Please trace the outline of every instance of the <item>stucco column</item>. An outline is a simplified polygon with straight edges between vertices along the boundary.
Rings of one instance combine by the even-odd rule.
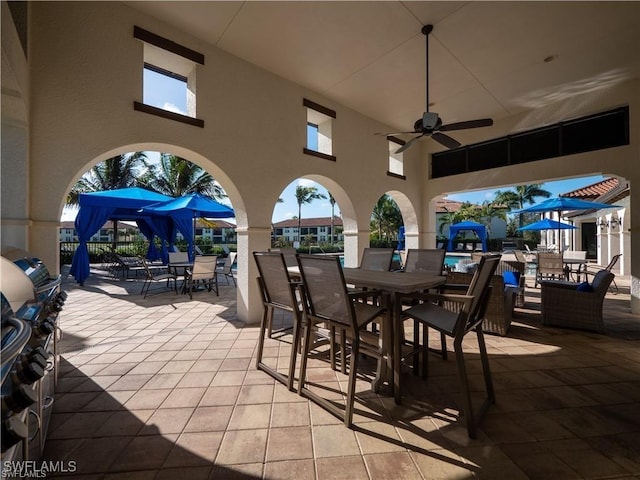
[[[369,246],[369,230],[362,231],[344,231],[344,267],[357,268],[364,249]]]
[[[629,242],[630,248],[628,252],[624,252],[630,260],[630,270],[629,273],[631,281],[630,285],[631,301],[631,312],[635,314],[640,314],[640,224],[633,222],[640,217],[640,195],[634,195],[631,190],[630,201],[630,208],[631,214],[628,222],[623,222],[622,227],[629,236]],[[625,261],[624,257],[619,260]]]
[[[266,228],[251,227],[237,229],[237,312],[238,318],[246,324],[259,324],[262,316],[263,307],[256,279],[258,275],[258,271],[253,256],[253,251],[267,251],[270,247],[271,228]]]
[[[38,221],[34,220],[30,232],[30,240],[27,250],[42,260],[51,274],[55,275],[61,272],[59,266],[60,260],[59,249],[60,221]]]

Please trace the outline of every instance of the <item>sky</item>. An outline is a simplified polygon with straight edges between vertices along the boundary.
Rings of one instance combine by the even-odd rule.
[[[144,82],[143,103],[178,113],[186,114],[186,85],[179,81],[144,69]],[[319,193],[324,194],[327,199],[314,200],[311,204],[302,204],[302,218],[325,217],[331,216],[331,205],[328,198],[328,192],[323,186],[305,179],[298,179],[286,187],[280,196],[284,203],[277,203],[274,207],[272,221],[275,223],[298,215],[298,207],[295,195],[297,185],[315,186]],[[555,196],[601,181],[605,177],[599,176],[587,177],[544,183],[543,188],[551,192]],[[496,190],[482,190],[473,192],[452,194],[446,198],[463,202],[467,201],[480,204],[485,201],[493,200]],[[74,220],[77,210],[65,208],[61,220],[66,221]],[[337,203],[334,211],[336,215],[340,215],[339,205]],[[151,160],[155,155],[150,153]]]

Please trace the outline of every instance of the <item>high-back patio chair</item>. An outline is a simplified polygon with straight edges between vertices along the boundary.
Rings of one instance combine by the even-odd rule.
[[[380,271],[389,271],[392,263],[394,250],[393,248],[372,248],[368,247],[364,249],[360,264],[360,268],[364,269]]]
[[[209,292],[215,291],[216,295],[219,295],[217,275],[217,256],[213,255],[214,256],[196,256],[193,265],[190,270],[187,270],[187,283],[186,287],[190,297],[193,298],[193,290],[200,284],[204,285]]]
[[[356,378],[361,354],[376,357],[380,362],[383,355],[379,336],[368,331],[366,327],[377,318],[386,316],[384,325],[390,326],[390,312],[388,308],[388,298],[380,292],[369,291],[365,292],[348,292],[339,258],[333,256],[299,255],[298,260],[303,286],[302,291],[304,295],[303,304],[305,309],[306,319],[304,347],[302,356],[298,392],[313,401],[343,421],[348,428],[352,425],[355,396]],[[334,400],[323,397],[318,392],[306,387],[307,379],[307,361],[311,349],[310,338],[312,325],[326,323],[333,332],[338,332],[343,348],[348,344],[351,350],[348,383],[344,411],[339,407]],[[364,297],[376,296],[384,299],[373,304],[365,303],[358,301]],[[383,334],[391,334],[383,328]]]
[[[158,284],[165,283],[166,287],[170,287],[172,281],[173,283],[173,289],[177,294],[177,282],[179,277],[174,273],[165,273],[151,267],[144,258],[140,257],[140,261],[145,271],[145,278],[141,292],[144,296],[145,299],[152,284]]]
[[[542,252],[538,254],[535,285],[537,286],[542,279],[562,279],[565,275],[562,253],[548,253]]]
[[[298,265],[296,256],[297,252],[296,248],[290,247],[283,247],[279,248],[273,248],[268,251],[283,253],[287,267],[295,267]]]
[[[608,265],[604,269],[611,272],[612,270],[618,262],[622,255],[623,254],[615,254],[611,259]],[[588,269],[588,265],[584,272],[586,276],[587,282],[591,276],[591,278],[595,277],[599,270]],[[619,290],[614,277],[612,280],[612,285],[616,294]]]
[[[406,259],[404,263],[404,271],[409,272],[422,272],[431,273],[435,275],[442,275],[445,259],[446,251],[442,249],[409,249],[407,252]]]
[[[471,395],[462,345],[466,335],[472,332],[476,334],[480,358],[483,370],[487,396],[480,409],[478,419],[482,416],[490,405],[495,402],[495,397],[487,352],[482,327],[490,291],[490,282],[500,260],[500,255],[486,255],[481,258],[470,284],[462,294],[419,293],[402,296],[402,299],[418,300],[420,303],[402,312],[403,317],[416,320],[424,330],[422,346],[416,345],[410,355],[422,355],[425,377],[428,370],[428,329],[432,328],[444,335],[453,339],[454,350],[458,369],[458,375],[463,395],[463,409],[469,437],[475,438],[477,423],[471,400]],[[396,392],[398,399],[401,392]]]
[[[228,286],[230,284],[229,279],[230,277],[235,287],[237,285],[233,270],[233,266],[236,260],[237,256],[237,252],[230,252],[226,258],[222,266],[218,267],[218,273],[224,276]]]
[[[300,347],[300,341],[302,325],[302,308],[297,295],[300,283],[292,281],[289,275],[285,258],[282,252],[254,252],[253,255],[259,272],[258,283],[264,308],[261,324],[256,359],[256,368],[265,372],[278,381],[286,385],[289,390],[293,391],[293,387],[297,354]],[[271,366],[263,360],[265,337],[271,338],[273,333],[273,319],[275,311],[287,312],[291,313],[292,327],[292,341],[287,375],[277,370],[277,366]],[[276,333],[283,333],[289,330],[289,326],[279,329]],[[273,360],[277,362],[278,356]]]

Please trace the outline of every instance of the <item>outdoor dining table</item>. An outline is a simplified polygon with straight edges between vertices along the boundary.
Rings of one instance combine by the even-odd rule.
[[[569,258],[563,258],[564,269],[565,275],[566,280],[570,280],[571,273],[576,273],[576,279],[579,280],[581,274],[585,272],[587,264],[587,259]],[[577,265],[577,270],[572,269]]]
[[[343,268],[344,276],[346,283],[358,287],[381,290],[390,294],[392,314],[391,326],[382,326],[383,333],[382,338],[382,349],[387,355],[387,368],[382,370],[380,377],[374,380],[372,386],[376,391],[382,382],[387,378],[392,389],[396,403],[400,404],[400,379],[402,347],[404,332],[401,311],[401,306],[397,300],[398,296],[435,288],[445,283],[446,277],[422,272],[378,271],[356,268]],[[293,266],[287,268],[291,276],[300,277],[299,267]]]
[[[171,262],[167,264],[169,272],[173,272],[176,276],[180,276],[178,273],[178,269],[182,269],[183,282],[180,289],[181,293],[186,294],[187,292],[186,271],[193,268],[193,262]]]

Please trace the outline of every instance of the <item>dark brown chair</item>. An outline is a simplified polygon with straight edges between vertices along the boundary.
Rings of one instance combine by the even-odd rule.
[[[361,354],[377,358],[380,363],[385,353],[382,349],[379,336],[366,330],[366,327],[378,317],[385,316],[382,332],[388,334],[386,330],[390,325],[390,312],[388,308],[388,298],[380,292],[370,290],[365,292],[348,292],[339,258],[330,256],[302,255],[298,254],[298,260],[303,286],[304,297],[303,301],[306,317],[304,348],[301,363],[298,393],[310,399],[335,416],[342,419],[347,427],[352,427],[356,381],[359,358]],[[306,383],[306,369],[311,347],[310,339],[312,326],[318,324],[326,324],[332,332],[337,332],[343,347],[350,346],[350,354],[349,377],[344,410],[334,402],[305,387]],[[359,302],[364,297],[369,298],[373,296],[383,298],[373,304]]]
[[[458,370],[458,375],[463,394],[463,409],[469,437],[475,438],[477,423],[472,403],[462,343],[467,334],[475,331],[483,369],[487,396],[481,407],[477,417],[481,418],[491,404],[495,403],[495,397],[487,352],[483,332],[481,327],[490,293],[490,282],[500,260],[500,255],[485,255],[481,259],[469,286],[463,294],[448,294],[418,293],[400,297],[422,302],[402,312],[403,317],[412,319],[421,324],[425,332],[432,328],[444,335],[453,339],[454,349]],[[428,343],[428,336],[424,335],[424,343],[413,350],[410,355],[422,355],[424,372],[427,373]],[[401,393],[399,387],[396,392],[396,403],[400,401]]]
[[[292,281],[289,275],[284,255],[279,252],[255,252],[253,253],[259,272],[258,283],[262,298],[264,309],[261,325],[256,358],[256,368],[265,372],[278,381],[286,385],[289,390],[293,391],[297,353],[299,349],[302,324],[302,311],[297,293],[300,283]],[[273,318],[275,310],[292,313],[292,342],[287,376],[277,370],[277,367],[272,367],[263,361],[264,344],[266,336],[271,337],[273,333]],[[282,333],[288,331],[291,327],[280,328],[276,333]]]
[[[392,248],[365,248],[362,257],[359,268],[364,269],[382,271],[389,271],[392,265],[394,249]]]

